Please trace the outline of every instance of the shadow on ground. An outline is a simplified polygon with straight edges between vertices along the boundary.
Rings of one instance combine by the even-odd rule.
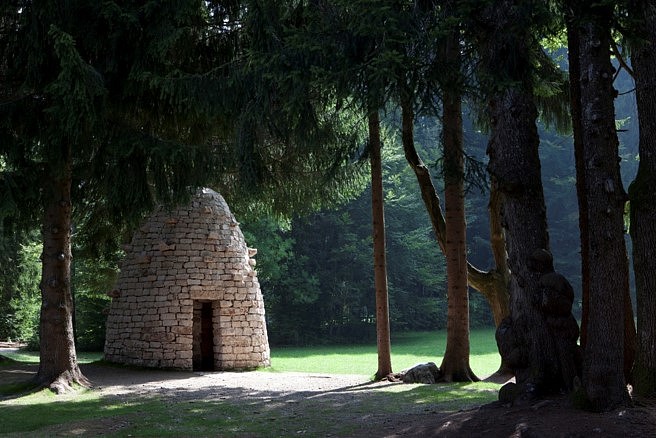
[[[520,408],[510,408],[491,402],[496,399],[496,390],[488,384],[410,385],[388,382],[371,383],[362,376],[347,376],[260,372],[244,373],[199,373],[136,369],[95,364],[83,365],[83,372],[96,386],[93,390],[66,397],[46,397],[41,402],[24,404],[21,400],[4,400],[0,406],[4,418],[0,432],[22,435],[105,436],[224,436],[255,437],[300,436],[368,437],[428,436],[443,437],[579,437],[652,436],[656,427],[655,406],[647,404],[636,408],[602,414],[592,414],[571,409],[566,398],[556,398]],[[21,371],[23,378],[29,377],[30,368],[6,366],[0,367],[0,382],[16,371]]]

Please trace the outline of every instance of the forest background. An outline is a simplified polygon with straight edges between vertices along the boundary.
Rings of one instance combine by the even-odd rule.
[[[333,208],[289,218],[259,215],[249,210],[249,204],[236,199],[229,200],[250,247],[258,247],[257,270],[265,300],[269,338],[272,345],[309,345],[376,341],[371,230],[371,188],[366,177]],[[383,153],[386,228],[391,330],[395,332],[414,330],[440,330],[446,328],[447,308],[445,260],[438,247],[413,173],[406,161],[400,143],[399,115],[388,111],[382,122],[386,126]],[[581,319],[581,285],[580,248],[573,148],[571,135],[540,125],[542,176],[555,269],[569,279],[575,291],[573,314]],[[38,229],[26,238],[3,236],[0,245],[0,339],[23,341],[38,350],[40,260],[41,244]],[[120,249],[95,255],[86,251],[87,242],[76,240],[73,249],[73,286],[75,305],[75,328],[77,347],[82,350],[103,350],[105,318],[110,299],[105,293],[112,289],[123,253]],[[623,180],[626,187],[637,172],[638,129],[633,80],[623,71],[614,82],[619,94],[615,102]],[[484,268],[493,266],[489,237],[487,180],[470,181],[467,197],[468,258],[474,265]],[[416,141],[424,160],[435,169],[433,175],[440,176],[441,148],[434,142],[440,138],[440,120],[426,117],[417,120]],[[473,122],[474,116],[465,110],[464,140],[467,155],[485,166],[488,135]],[[470,288],[470,319],[472,327],[495,327],[488,304],[480,293]],[[558,50],[552,55],[567,69],[565,52]],[[442,191],[442,181],[435,179],[436,186]],[[635,294],[631,275],[631,295]]]

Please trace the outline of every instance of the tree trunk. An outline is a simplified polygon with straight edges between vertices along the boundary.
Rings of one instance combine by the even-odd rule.
[[[636,358],[637,344],[637,337],[635,321],[631,296],[630,289],[629,276],[628,274],[626,279],[627,283],[623,289],[624,325],[623,336],[624,334],[623,353],[623,366],[625,382],[629,384],[633,384],[632,373],[634,363]]]
[[[633,383],[634,393],[643,396],[656,397],[656,279],[656,256],[656,190],[656,117],[656,79],[654,75],[656,68],[656,55],[653,50],[656,45],[656,0],[634,1],[631,11],[635,14],[633,18],[640,24],[639,35],[646,40],[642,45],[633,50],[632,64],[635,73],[636,93],[639,122],[639,167],[637,176],[629,188],[629,193],[631,204],[631,220],[630,229],[633,242],[633,259],[636,284],[637,314],[637,356],[633,371]]]
[[[574,292],[565,278],[554,272],[552,256],[549,252],[549,240],[538,150],[539,140],[536,123],[538,113],[533,98],[530,23],[530,8],[520,8],[517,0],[498,0],[483,8],[480,18],[485,24],[479,37],[479,47],[481,51],[483,78],[488,80],[491,133],[487,151],[489,158],[488,169],[493,187],[498,191],[501,201],[501,223],[504,229],[510,276],[510,317],[503,321],[497,330],[497,340],[501,354],[514,371],[517,385],[509,384],[500,394],[500,398],[513,402],[524,402],[539,396],[572,388],[577,371],[576,358],[578,327],[571,313]]]
[[[446,348],[440,368],[442,379],[447,382],[479,381],[469,366],[470,347],[469,338],[469,307],[466,248],[466,224],[464,194],[464,160],[461,97],[457,92],[445,91],[443,97],[443,114],[442,125],[444,156],[443,170],[445,185],[446,235],[445,248],[447,283],[447,333]],[[455,32],[445,43],[445,61],[455,72],[459,73],[459,33]]]
[[[491,138],[488,148],[489,166],[492,182],[502,197],[502,222],[504,226],[510,273],[510,329],[502,324],[498,332],[500,339],[500,350],[514,371],[521,393],[526,395],[529,399],[542,393],[552,393],[573,383],[562,381],[556,346],[539,305],[533,297],[540,294],[542,287],[540,281],[542,276],[554,271],[550,259],[541,260],[541,254],[549,249],[545,207],[542,191],[538,146],[539,142],[535,121],[537,113],[530,94],[510,89],[491,103],[493,121]],[[505,343],[509,348],[502,348]]]
[[[490,199],[488,207],[489,213],[490,239],[490,243],[496,267],[494,271],[496,287],[497,292],[494,300],[488,300],[491,306],[494,305],[493,310],[493,314],[495,322],[495,327],[498,328],[504,320],[510,316],[510,297],[509,292],[510,278],[505,241],[505,233],[502,224],[502,202],[501,195],[497,189],[493,184],[490,190]],[[504,383],[515,374],[507,359],[502,356],[499,369],[491,376],[487,379]],[[469,280],[473,286],[471,270],[470,269]]]
[[[582,297],[580,346],[584,349],[587,341],[588,306],[589,300],[589,240],[587,199],[585,189],[585,163],[583,157],[581,114],[581,92],[580,85],[581,69],[579,57],[579,31],[575,21],[579,14],[578,5],[567,2],[566,11],[570,94],[570,104],[572,124],[576,176],[576,186],[579,211],[579,222],[581,251]]]
[[[589,316],[590,288],[589,247],[588,215],[587,196],[585,190],[585,166],[582,141],[582,119],[580,77],[581,79],[579,27],[576,23],[581,11],[575,5],[568,5],[566,12],[566,17],[568,41],[568,53],[570,88],[570,100],[576,169],[576,184],[579,209],[579,221],[581,248],[582,291],[581,332],[580,345],[584,351],[587,341],[587,331]],[[624,347],[624,365],[625,379],[629,379],[635,355],[635,327],[633,323],[633,313],[628,284],[624,293],[625,308]]]
[[[50,388],[57,393],[69,390],[73,382],[87,387],[90,383],[82,374],[78,366],[74,341],[72,320],[73,306],[72,302],[70,269],[71,261],[71,169],[69,149],[68,156],[69,161],[64,164],[62,172],[53,171],[52,177],[44,187],[44,215],[42,233],[43,242],[41,291],[42,297],[40,320],[40,364],[36,379],[39,385]]]
[[[490,243],[495,263],[495,277],[494,282],[498,284],[491,289],[498,290],[495,300],[488,300],[491,306],[494,301],[493,315],[496,328],[510,314],[509,295],[510,272],[508,267],[507,254],[505,244],[505,233],[502,226],[501,209],[502,202],[500,193],[494,185],[490,190],[490,198],[488,207],[489,213]],[[485,290],[490,289],[483,286],[477,287],[477,279],[470,268],[468,275],[470,285],[480,290]]]
[[[414,142],[414,113],[411,102],[408,98],[401,97],[402,119],[402,142],[406,158],[417,179],[423,201],[430,218],[435,237],[442,253],[446,255],[446,222],[440,204],[440,200],[434,185],[428,168],[423,162],[417,152]],[[504,247],[503,251],[494,251],[497,266],[495,270],[489,271],[481,271],[466,261],[468,284],[481,293],[487,300],[497,326],[509,313],[508,276]],[[492,218],[498,211],[498,202],[491,200],[495,197],[491,193],[490,211],[491,221],[492,245],[498,247],[499,241],[503,247],[503,232],[499,230],[499,221]],[[505,376],[509,375],[509,369],[503,360],[496,374]],[[496,258],[501,253],[501,259]]]
[[[382,171],[380,128],[379,116],[377,111],[371,111],[368,116],[370,158],[371,170],[373,243],[374,249],[374,275],[376,306],[376,320],[378,363],[378,369],[375,376],[377,381],[392,373],[388,293],[386,265],[386,252]]]
[[[623,216],[626,197],[620,176],[618,157],[618,142],[615,125],[614,102],[615,91],[612,85],[614,69],[610,62],[611,26],[612,8],[585,2],[579,31],[580,39],[579,49],[581,72],[582,133],[583,159],[585,166],[585,190],[587,198],[587,218],[595,218],[589,224],[590,289],[588,333],[583,360],[582,383],[585,394],[593,410],[603,411],[627,404],[629,400],[624,375],[625,288],[628,284],[628,267],[623,228]]]

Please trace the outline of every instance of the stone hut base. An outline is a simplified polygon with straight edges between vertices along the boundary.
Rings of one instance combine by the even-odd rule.
[[[128,248],[115,289],[111,293],[112,301],[106,327],[105,359],[114,362],[141,366],[192,370],[224,370],[249,369],[270,365],[270,359],[263,300],[255,270],[254,250],[248,248],[236,221],[222,197],[212,190],[203,189],[188,206],[171,211],[159,208],[137,232]]]

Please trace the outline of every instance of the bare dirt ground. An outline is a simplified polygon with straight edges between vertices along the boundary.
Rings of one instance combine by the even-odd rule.
[[[429,437],[544,437],[548,438],[621,437],[656,437],[656,401],[636,401],[634,407],[601,414],[590,413],[573,409],[566,398],[554,398],[523,407],[508,407],[497,403],[456,411],[446,409],[438,403],[419,403],[411,393],[419,385],[387,382],[372,383],[361,375],[325,375],[321,374],[254,372],[241,373],[227,372],[205,373],[146,370],[91,364],[82,366],[84,373],[103,396],[130,400],[143,397],[155,397],[168,403],[183,403],[198,400],[220,400],[251,411],[254,419],[265,416],[294,419],[294,430],[272,432],[269,436],[304,435],[309,436],[398,437],[404,436]],[[0,367],[0,383],[22,380],[37,371],[35,365],[11,364]],[[116,432],[129,425],[129,420],[111,424],[104,420],[80,429],[87,436]],[[54,428],[45,432],[49,435],[78,435],[73,429]],[[409,397],[391,396],[390,392],[405,393]],[[434,385],[435,391],[440,392],[440,385]],[[350,432],[343,434],[345,424]]]

